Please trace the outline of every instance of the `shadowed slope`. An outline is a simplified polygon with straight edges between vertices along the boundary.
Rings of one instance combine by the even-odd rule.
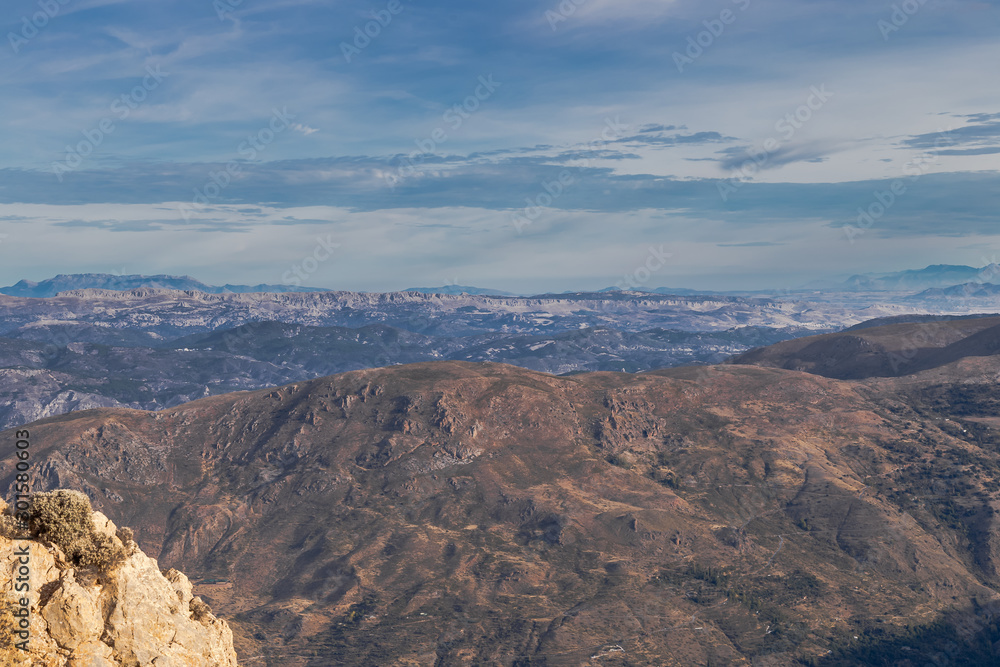
[[[992,357],[1000,350],[1000,315],[942,321],[908,322],[865,328],[854,327],[843,332],[800,338],[753,350],[734,357],[726,363],[764,366],[803,371],[838,379],[861,379],[873,377],[900,377],[946,366],[970,357]],[[1000,367],[1000,358],[983,363]]]

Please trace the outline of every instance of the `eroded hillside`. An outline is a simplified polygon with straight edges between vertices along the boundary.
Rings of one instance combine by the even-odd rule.
[[[1000,443],[985,424],[976,434],[943,421],[948,401],[911,406],[889,387],[872,387],[779,369],[732,366],[676,369],[636,375],[601,373],[556,377],[504,365],[441,362],[353,372],[273,389],[207,398],[159,413],[100,409],[52,418],[30,426],[40,486],[83,489],[116,520],[137,527],[137,541],[166,567],[184,569],[220,615],[231,620],[242,655],[265,656],[271,665],[567,665],[590,664],[646,665],[781,664],[812,658],[824,665],[842,652],[913,639],[925,654],[936,622],[958,623],[958,637],[987,633],[999,583],[995,511]],[[12,439],[3,438],[3,476],[10,481]]]

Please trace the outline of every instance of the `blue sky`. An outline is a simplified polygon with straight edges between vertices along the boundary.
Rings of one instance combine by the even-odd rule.
[[[951,263],[981,266],[1000,254],[1000,91],[994,83],[1000,60],[1000,3],[958,1],[858,2],[591,0],[495,3],[273,0],[7,0],[0,18],[0,137],[0,284],[73,272],[189,274],[208,283],[279,283],[295,268],[315,286],[376,291],[454,282],[521,292],[603,288],[642,267],[654,250],[671,256],[645,285],[720,289],[781,288],[834,276]]]

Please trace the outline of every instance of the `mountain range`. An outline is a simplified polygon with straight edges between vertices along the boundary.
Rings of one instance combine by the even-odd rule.
[[[98,407],[123,407],[159,409],[209,395],[276,385],[357,369],[443,359],[505,362],[542,371],[561,374],[591,370],[637,371],[693,363],[717,363],[736,353],[803,334],[809,330],[744,327],[721,332],[689,332],[658,329],[641,332],[624,332],[602,327],[582,329],[547,336],[497,333],[458,337],[423,335],[379,324],[356,328],[311,326],[273,322],[258,322],[161,341],[155,348],[120,331],[114,344],[89,341],[94,336],[82,335],[75,341],[58,346],[29,338],[0,338],[0,429],[69,411]]]
[[[723,331],[737,326],[802,327],[815,330],[836,329],[878,317],[914,312],[914,305],[888,304],[859,305],[716,295],[684,296],[629,292],[545,294],[528,297],[426,294],[414,292],[376,294],[349,292],[218,294],[145,288],[127,291],[86,289],[61,292],[57,297],[29,299],[0,295],[0,335],[52,340],[63,334],[71,340],[83,335],[111,343],[123,334],[154,343],[174,337],[262,321],[279,321],[290,324],[355,327],[382,324],[428,335],[462,336],[483,333],[517,333],[550,334],[591,327],[605,326],[629,332],[660,328],[694,331]]]
[[[21,280],[14,285],[0,288],[0,294],[23,297],[46,298],[66,291],[88,289],[127,291],[146,288],[204,292],[213,294],[236,293],[272,293],[337,291],[329,288],[305,287],[289,284],[226,285],[220,286],[208,285],[188,276],[89,273],[85,274],[61,274],[39,282]],[[830,281],[818,281],[797,289],[785,290],[790,293],[813,293],[817,290],[856,292],[915,292],[959,287],[963,285],[988,283],[992,279],[1000,279],[1000,265],[991,263],[979,268],[962,265],[933,265],[920,269],[883,273],[871,273],[854,275],[842,282]],[[429,294],[504,296],[520,296],[503,290],[451,284],[435,287],[412,287],[399,291]],[[774,290],[743,291],[739,290],[726,291],[663,287],[652,288],[640,285],[629,290],[642,293],[685,296],[726,294],[748,296],[774,293]],[[607,287],[593,293],[624,291],[621,287]],[[927,296],[940,296],[942,293],[932,292]],[[972,287],[963,287],[964,291],[969,292]],[[569,291],[565,294],[580,293]]]
[[[503,296],[516,296],[515,294],[498,290],[491,289],[457,285],[447,285],[439,287],[422,287],[408,288],[401,291],[408,292],[415,292],[427,294],[440,294],[459,295],[463,294],[476,295]]]
[[[998,366],[987,338],[996,335],[996,317],[868,327],[849,335],[881,342],[886,353],[923,350],[923,341],[950,354],[920,359],[918,373],[881,377],[879,364],[852,364],[854,380],[783,368],[801,351],[784,342],[738,364],[679,368],[632,374],[601,372],[558,377],[503,364],[443,361],[361,370],[261,390],[209,397],[157,412],[101,408],[52,417],[30,424],[36,488],[80,488],[115,522],[136,527],[136,541],[164,567],[183,569],[196,581],[195,591],[232,625],[240,659],[259,655],[266,665],[481,664],[518,665],[831,665],[892,664],[911,656],[932,664],[994,664],[1000,657],[1000,524],[1000,426],[993,375],[959,371]],[[14,437],[0,435],[0,478],[13,482]]]
[[[87,289],[94,289],[118,291],[130,291],[138,289],[160,289],[203,292],[211,294],[246,293],[326,292],[334,289],[300,286],[292,284],[266,284],[248,285],[228,284],[221,286],[209,285],[188,276],[88,273],[84,274],[60,274],[40,282],[21,280],[12,286],[0,287],[0,294],[19,297],[42,298],[52,297],[62,292]],[[409,288],[400,291],[430,294],[516,296],[508,292],[475,287],[455,285],[446,285],[439,287],[419,287]]]
[[[933,265],[917,270],[907,270],[898,272],[861,274],[852,276],[839,286],[843,289],[853,291],[918,291],[937,288],[944,288],[967,283],[985,283],[1000,276],[1000,264],[990,263],[980,269],[963,265]]]
[[[720,363],[728,357],[777,342],[891,317],[934,318],[950,311],[975,311],[994,302],[987,298],[937,298],[935,307],[915,316],[913,303],[860,302],[852,297],[819,301],[715,295],[670,295],[637,292],[571,293],[525,297],[407,292],[382,294],[322,291],[311,293],[224,293],[146,287],[129,290],[87,289],[60,292],[58,297],[0,297],[0,428],[67,412],[97,407],[164,408],[209,395],[261,388],[357,369],[436,360],[493,361],[555,374],[591,371],[643,371],[689,364]]]
[[[37,282],[22,280],[13,285],[0,288],[0,294],[22,297],[41,298],[52,297],[61,292],[84,289],[98,289],[124,291],[146,288],[204,292],[219,294],[223,293],[288,292],[309,292],[330,291],[322,288],[302,287],[291,285],[260,284],[253,286],[228,284],[220,287],[207,285],[188,276],[157,275],[153,276],[133,275],[101,274],[60,274],[52,278]]]
[[[0,296],[0,420],[31,432],[33,489],[77,488],[116,523],[135,527],[138,544],[164,567],[189,572],[197,593],[232,627],[241,663],[296,667],[333,665],[901,665],[912,655],[935,664],[992,664],[1000,660],[1000,442],[996,380],[1000,375],[1000,315],[968,314],[993,302],[989,283],[932,290],[918,301],[854,298],[849,292],[823,300],[623,291],[517,296],[410,292],[218,293],[195,289],[69,289],[53,297]],[[13,495],[16,437],[0,433],[0,480]]]
[[[360,368],[445,359],[505,362],[556,374],[598,370],[639,371],[691,363],[716,363],[751,348],[815,332],[835,330],[847,316],[849,322],[899,312],[895,307],[874,307],[852,310],[751,298],[624,293],[544,295],[530,298],[416,293],[367,294],[346,292],[225,294],[146,288],[131,290],[72,290],[48,298],[0,297],[0,428],[70,411],[100,407],[164,408],[209,395],[277,385]]]

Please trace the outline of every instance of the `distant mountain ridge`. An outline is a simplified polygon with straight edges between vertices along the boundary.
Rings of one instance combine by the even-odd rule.
[[[358,328],[316,327],[276,322],[256,322],[233,328],[189,335],[155,345],[98,327],[62,331],[77,338],[60,346],[48,346],[45,331],[23,331],[24,338],[0,338],[0,430],[56,414],[98,407],[127,407],[156,410],[205,396],[276,385],[365,368],[438,360],[502,362],[553,374],[587,371],[642,371],[694,363],[716,363],[738,353],[807,333],[807,330],[743,327],[716,333],[697,333],[659,329],[633,333],[598,327],[547,335],[490,333],[461,337],[423,335],[379,324]],[[43,341],[31,338],[41,333]]]
[[[962,265],[932,265],[921,269],[887,273],[873,273],[850,276],[843,284],[841,288],[852,291],[911,291],[939,288],[947,288],[967,283],[983,283],[1000,276],[1000,265],[992,263],[980,268]]]
[[[725,363],[752,365],[801,371],[843,380],[897,377],[921,374],[951,381],[984,381],[993,379],[1000,371],[1000,315],[986,315],[978,317],[929,318],[921,317],[888,318],[872,321],[879,326],[856,326],[837,333],[801,337],[750,351],[732,358]]]
[[[494,289],[457,285],[448,285],[439,287],[417,287],[407,288],[400,291],[407,292],[414,292],[426,294],[436,294],[459,295],[464,294],[475,295],[498,296],[519,296],[518,294]]]
[[[840,333],[849,332],[894,324],[920,324],[930,322],[939,322],[976,319],[988,317],[1000,317],[1000,313],[975,313],[977,314],[961,315],[921,314],[911,314],[878,318],[869,320],[844,329]]]
[[[939,299],[970,298],[995,297],[1000,295],[1000,285],[989,283],[968,282],[941,288],[931,288],[906,298],[914,300]]]
[[[162,275],[147,276],[134,274],[123,275],[96,273],[84,274],[60,274],[40,282],[22,280],[14,285],[0,288],[0,293],[11,296],[35,298],[47,298],[66,291],[85,289],[100,289],[123,291],[145,288],[197,291],[218,294],[226,293],[289,292],[320,292],[331,291],[324,288],[304,287],[289,285],[258,284],[253,286],[227,284],[220,287],[205,284],[189,276],[178,276]]]
[[[1000,264],[992,263],[980,268],[961,265],[932,265],[924,268],[897,272],[857,274],[842,282],[815,281],[802,288],[785,292],[817,290],[840,292],[921,292],[905,298],[912,300],[937,300],[954,297],[987,297],[1000,295],[1000,287],[989,283],[995,279],[1000,283]],[[214,294],[332,292],[336,289],[282,284],[264,284],[250,285],[228,284],[220,286],[209,285],[189,276],[91,273],[61,274],[39,282],[22,279],[12,286],[0,287],[0,294],[19,297],[48,298],[64,292],[91,289],[126,291],[141,289],[163,289],[201,292]],[[609,294],[617,292],[685,296],[760,296],[771,294],[774,290],[704,290],[685,288],[635,286],[624,291],[619,285],[595,290],[568,290],[561,294]],[[490,288],[452,284],[434,287],[414,287],[382,293],[407,293],[508,297],[544,295],[539,293],[516,293]]]

